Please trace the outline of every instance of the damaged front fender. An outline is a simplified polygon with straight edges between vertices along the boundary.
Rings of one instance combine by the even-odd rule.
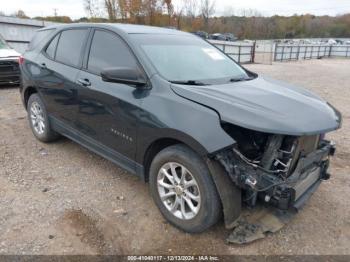
[[[236,226],[236,221],[239,217],[241,212],[241,190],[233,182],[227,174],[227,173],[221,164],[216,161],[208,158],[207,163],[209,169],[211,173],[222,203],[225,225],[226,229],[231,229]]]

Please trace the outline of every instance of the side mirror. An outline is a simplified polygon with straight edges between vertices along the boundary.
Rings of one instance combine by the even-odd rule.
[[[143,79],[143,78],[138,70],[132,68],[122,67],[116,67],[114,68],[107,68],[103,70],[102,69],[101,76],[103,81],[108,82],[118,83],[130,85],[134,85],[137,88],[144,87],[147,83],[145,79]]]

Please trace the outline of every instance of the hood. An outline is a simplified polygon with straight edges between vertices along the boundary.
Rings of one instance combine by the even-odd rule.
[[[300,136],[324,133],[339,128],[341,124],[341,116],[339,112],[329,104],[317,96],[306,90],[283,82],[263,77],[258,77],[252,80],[221,85],[197,86],[180,85],[174,84],[171,87],[175,93],[182,97],[193,101],[213,109],[218,112],[222,121],[230,123],[253,130],[269,133]]]
[[[0,59],[5,58],[18,57],[21,55],[18,52],[13,49],[0,49]]]

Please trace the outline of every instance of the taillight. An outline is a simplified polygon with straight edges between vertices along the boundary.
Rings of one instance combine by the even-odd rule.
[[[24,57],[22,56],[21,55],[18,59],[18,63],[21,65],[24,64]]]

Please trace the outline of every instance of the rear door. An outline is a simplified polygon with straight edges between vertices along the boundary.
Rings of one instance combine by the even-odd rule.
[[[76,28],[64,30],[53,37],[51,41],[39,56],[38,55],[37,61],[40,72],[38,79],[38,84],[47,108],[50,115],[70,126],[74,126],[78,109],[77,88],[79,86],[76,82],[77,76],[82,65],[82,58],[89,31],[89,28]]]
[[[131,168],[132,161],[135,157],[137,141],[137,122],[139,114],[139,108],[141,101],[139,93],[143,91],[138,90],[131,86],[125,84],[111,83],[102,81],[100,74],[103,69],[114,67],[129,67],[141,70],[136,59],[125,42],[116,34],[112,32],[100,29],[96,29],[93,34],[91,41],[90,46],[87,50],[84,68],[80,73],[77,81],[82,83],[78,93],[79,104],[77,120],[80,131],[100,144],[111,150],[125,168]]]

